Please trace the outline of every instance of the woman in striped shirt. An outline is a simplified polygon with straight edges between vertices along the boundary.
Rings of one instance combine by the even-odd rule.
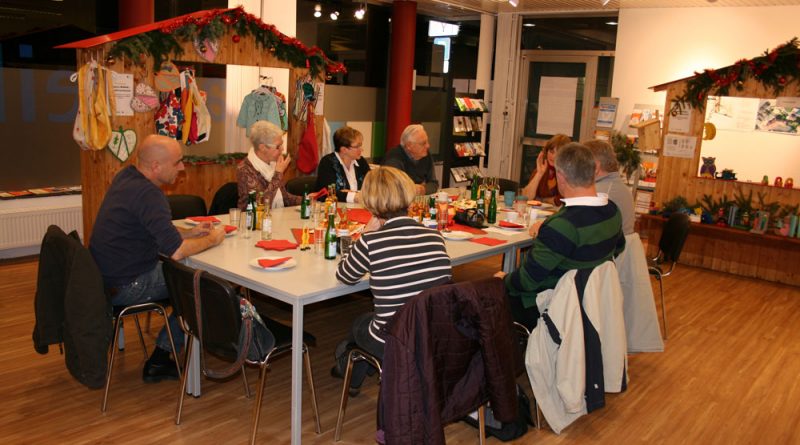
[[[415,185],[408,175],[396,168],[383,166],[369,172],[365,177],[362,188],[362,205],[374,215],[363,234],[339,264],[336,275],[339,280],[348,284],[356,284],[365,274],[370,273],[370,288],[374,296],[374,312],[364,314],[355,320],[350,337],[337,347],[337,365],[331,373],[339,376],[343,374],[346,361],[346,344],[352,342],[382,360],[385,340],[383,329],[405,302],[425,289],[449,282],[452,277],[451,263],[441,235],[438,231],[424,227],[418,222],[407,216],[407,210],[416,193]],[[367,362],[360,361],[354,366],[351,388],[360,388],[368,368]]]

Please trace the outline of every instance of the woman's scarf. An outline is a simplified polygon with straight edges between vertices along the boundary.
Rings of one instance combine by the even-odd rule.
[[[265,178],[267,182],[271,182],[275,173],[275,162],[266,163],[257,156],[253,147],[250,147],[247,158],[256,170]],[[277,188],[275,194],[272,199],[271,208],[276,208],[283,207],[283,197],[280,188]]]

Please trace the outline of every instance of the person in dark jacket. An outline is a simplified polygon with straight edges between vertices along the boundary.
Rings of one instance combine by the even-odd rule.
[[[406,173],[416,185],[416,191],[417,195],[431,194],[437,190],[439,186],[434,170],[433,160],[429,152],[430,145],[428,136],[423,126],[415,123],[405,128],[401,135],[400,145],[388,151],[384,159],[383,165],[397,168]]]
[[[370,170],[369,164],[362,158],[363,146],[363,136],[358,130],[344,125],[333,134],[334,152],[325,156],[320,160],[317,172],[317,178],[314,192],[330,185],[334,184],[338,202],[351,203],[359,202],[360,191],[366,175]]]
[[[104,283],[113,305],[127,305],[167,299],[168,293],[158,256],[162,254],[178,260],[219,244],[225,238],[222,228],[212,228],[210,223],[199,224],[190,230],[179,229],[172,224],[170,207],[161,187],[173,183],[183,167],[181,147],[175,140],[164,136],[150,135],[144,139],[139,149],[137,165],[125,168],[116,175],[105,196],[97,215],[90,242],[90,250],[102,274]],[[171,348],[166,330],[162,329],[157,340],[157,346],[143,368],[143,379],[147,382],[158,382],[164,378],[177,379],[176,363],[169,357]],[[182,332],[174,314],[170,318],[172,332]],[[179,350],[183,344],[183,335],[178,335],[173,339]]]

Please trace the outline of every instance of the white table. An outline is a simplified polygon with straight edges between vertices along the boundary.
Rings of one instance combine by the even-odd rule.
[[[250,239],[244,239],[241,234],[226,238],[220,245],[187,258],[186,262],[190,267],[202,269],[237,284],[292,305],[292,396],[291,429],[292,444],[301,444],[302,372],[302,351],[304,306],[369,288],[367,277],[352,287],[341,283],[334,276],[339,260],[326,260],[312,248],[308,251],[292,250],[280,252],[263,250],[254,246],[260,238],[260,232],[251,232]],[[507,236],[491,233],[485,236],[509,240],[504,244],[491,247],[467,241],[445,241],[453,265],[458,265],[499,254],[505,254],[502,270],[509,272],[515,267],[516,253],[518,249],[532,244],[532,240],[525,230]],[[298,207],[273,209],[273,239],[286,239],[294,242],[291,228],[302,228],[304,223],[311,225],[310,220],[300,220]],[[272,255],[293,257],[297,262],[297,267],[279,271],[264,271],[251,267],[249,263],[252,258]],[[199,360],[189,366],[196,371],[190,373],[191,394],[199,396]],[[224,215],[219,218],[227,222],[228,216]]]

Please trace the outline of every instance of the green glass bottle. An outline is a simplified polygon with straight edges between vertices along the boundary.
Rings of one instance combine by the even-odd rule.
[[[487,222],[490,224],[495,224],[496,222],[497,207],[496,196],[497,195],[496,190],[492,190],[487,215]]]
[[[300,211],[301,219],[310,219],[311,208],[309,196],[308,191],[308,187],[307,183],[304,187],[303,197],[301,203],[301,207]]]
[[[477,201],[478,198],[479,186],[478,176],[476,172],[473,177],[471,187],[471,196],[470,200]]]
[[[330,212],[328,216],[328,225],[325,232],[324,245],[324,258],[330,260],[335,259],[337,254],[337,234],[335,222],[335,212]]]

